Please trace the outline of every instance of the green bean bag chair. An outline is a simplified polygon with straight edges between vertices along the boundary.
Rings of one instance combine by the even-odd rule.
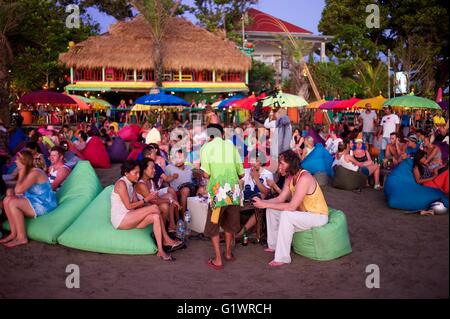
[[[324,226],[311,229],[307,231],[297,232],[294,235],[292,244],[295,252],[296,253],[307,258],[320,261],[327,261],[339,258],[352,252],[345,214],[341,211],[330,209],[329,212],[329,222]]]
[[[117,230],[113,228],[110,218],[111,214],[111,196],[114,186],[109,186],[103,190],[70,227],[58,238],[58,242],[62,245],[73,248],[86,251],[111,254],[132,255],[139,255],[156,254],[157,248],[153,239],[150,235],[152,231],[151,225],[145,229],[121,230]]]
[[[27,234],[30,239],[43,242],[50,244],[55,244],[59,235],[63,233],[77,218],[102,189],[100,182],[94,170],[88,161],[79,161],[76,165],[56,195],[58,200],[58,207],[52,211],[45,215],[34,219],[26,219]],[[9,230],[9,224],[5,221],[4,228]]]
[[[332,184],[333,187],[339,189],[346,190],[350,191],[365,187],[367,183],[367,176],[359,172],[355,172],[347,169],[339,165],[340,166],[336,166],[335,173]]]

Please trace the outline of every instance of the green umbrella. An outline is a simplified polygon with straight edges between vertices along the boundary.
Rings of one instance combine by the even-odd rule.
[[[290,94],[279,92],[275,97],[271,96],[268,97],[262,100],[262,106],[265,107],[278,107],[276,106],[283,107],[296,108],[303,107],[308,105],[308,102],[303,98],[302,97]],[[254,104],[256,105],[258,102]]]
[[[404,95],[406,96],[397,97],[389,100],[384,103],[383,106],[400,107],[404,108],[425,109],[430,109],[441,110],[441,108],[435,101],[425,98],[419,97],[412,95]]]

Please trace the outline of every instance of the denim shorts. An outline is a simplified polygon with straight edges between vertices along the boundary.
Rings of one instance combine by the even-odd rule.
[[[382,141],[381,150],[386,150],[387,146],[390,142],[390,138],[384,137],[383,136]]]
[[[369,143],[367,144],[373,145],[374,135],[374,133],[372,132],[363,132],[363,139],[364,143]]]

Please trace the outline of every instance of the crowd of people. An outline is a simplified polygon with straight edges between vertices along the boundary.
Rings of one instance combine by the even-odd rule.
[[[414,158],[413,172],[417,183],[439,188],[448,195],[448,153],[444,156],[437,143],[448,143],[448,121],[436,115],[433,127],[419,128],[413,120],[386,108],[380,117],[369,105],[351,123],[344,117],[328,126],[312,128],[309,122],[294,128],[284,108],[272,110],[263,124],[250,121],[224,129],[219,118],[211,108],[206,108],[206,124],[175,121],[164,129],[161,124],[144,121],[136,140],[144,146],[121,165],[121,178],[115,183],[111,198],[111,223],[113,228],[123,230],[153,226],[153,235],[158,247],[158,256],[165,261],[174,261],[173,252],[185,246],[182,240],[175,238],[177,221],[183,218],[187,208],[188,198],[197,196],[209,199],[209,208],[204,233],[211,241],[215,255],[206,262],[208,266],[217,270],[223,269],[224,261],[234,261],[233,246],[235,238],[255,227],[257,217],[253,214],[244,226],[240,222],[240,209],[244,202],[251,202],[255,209],[266,211],[267,237],[267,252],[275,254],[270,266],[280,266],[291,262],[290,249],[294,233],[325,225],[328,221],[328,207],[321,188],[314,176],[302,168],[303,163],[321,143],[333,158],[333,167],[341,166],[347,170],[373,178],[374,190],[382,189],[381,175],[383,169],[393,169],[407,158]],[[82,153],[93,137],[99,137],[106,148],[119,138],[119,124],[105,120],[98,126],[94,123],[79,123],[74,131],[67,123],[58,130],[51,126],[28,130],[25,141],[11,149],[6,128],[0,124],[0,160],[3,177],[7,177],[8,189],[2,178],[3,209],[11,226],[11,233],[0,241],[6,247],[13,247],[27,243],[24,218],[35,218],[51,212],[57,205],[55,193],[63,184],[78,161],[83,158]],[[225,253],[220,252],[220,227],[224,229]],[[447,174],[447,186],[432,182],[443,174]]]

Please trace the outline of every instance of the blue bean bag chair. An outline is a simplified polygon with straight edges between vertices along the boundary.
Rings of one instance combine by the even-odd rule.
[[[333,158],[330,154],[324,147],[322,144],[316,144],[314,149],[304,160],[301,164],[302,167],[307,170],[314,175],[318,173],[326,173],[330,177],[334,177],[334,172],[332,168]]]
[[[77,218],[83,211],[100,192],[102,187],[96,173],[88,161],[80,161],[75,167],[56,194],[58,201],[58,205],[54,210],[43,216],[33,219],[26,218],[26,228],[28,237],[33,240],[44,242],[50,244],[55,244],[58,238]],[[9,230],[9,224],[5,221],[4,228]]]
[[[115,137],[111,146],[108,147],[107,150],[110,160],[113,163],[121,163],[127,160],[128,155],[129,155],[125,141],[121,138],[119,137]]]
[[[438,201],[443,202],[446,207],[449,208],[449,202],[447,197],[444,193],[437,189],[420,185],[416,183],[413,173],[413,159],[406,159],[395,168],[387,178],[387,180],[384,186],[384,193],[387,199],[388,206],[392,208],[408,211],[418,211],[428,209],[431,203]]]
[[[114,229],[111,223],[111,196],[114,186],[112,185],[103,190],[90,204],[73,224],[62,234],[58,237],[58,243],[64,246],[86,251],[111,254],[132,255],[143,255],[154,254],[158,251],[154,241],[150,235],[152,231],[152,225],[144,229],[120,230]]]
[[[8,147],[9,151],[12,153],[16,148],[20,144],[26,141],[27,140],[27,136],[21,128],[16,128],[16,130],[14,132],[10,137]]]

